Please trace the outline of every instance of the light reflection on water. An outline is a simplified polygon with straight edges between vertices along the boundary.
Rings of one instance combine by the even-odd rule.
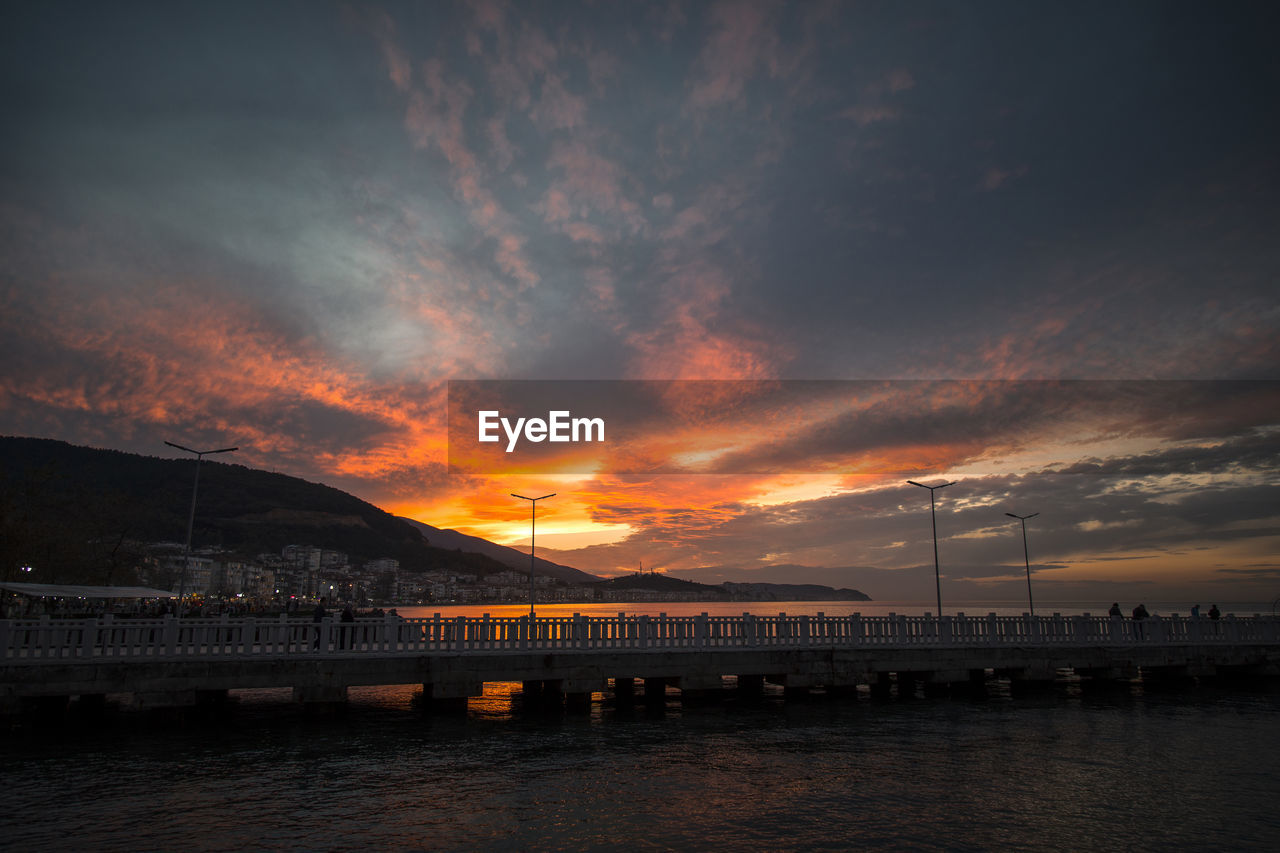
[[[2,740],[3,843],[14,849],[421,849],[425,850],[754,849],[842,850],[885,846],[951,850],[1271,847],[1280,828],[1275,805],[1280,799],[1280,691],[1194,687],[1182,692],[1119,691],[1094,696],[1073,685],[1022,698],[998,691],[983,700],[925,699],[783,701],[775,692],[756,702],[683,707],[674,696],[661,708],[617,707],[598,696],[586,715],[522,709],[518,684],[489,685],[464,716],[423,716],[409,706],[413,687],[351,689],[352,705],[343,715],[306,717],[290,707],[287,691],[246,691],[229,720],[154,726],[138,715],[122,714],[98,728],[11,733]]]

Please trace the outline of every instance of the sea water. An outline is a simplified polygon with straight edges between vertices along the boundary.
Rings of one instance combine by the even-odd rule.
[[[288,691],[242,691],[232,711],[217,718],[178,720],[127,712],[50,727],[15,726],[0,736],[0,847],[16,850],[841,850],[899,848],[927,850],[1044,849],[1273,849],[1280,830],[1280,688],[1274,680],[1227,686],[1204,683],[1157,689],[1139,682],[1095,693],[1072,679],[1040,692],[1016,696],[998,681],[983,695],[945,698],[785,698],[771,687],[762,698],[686,707],[673,690],[664,705],[616,705],[603,693],[581,715],[523,705],[519,684],[490,684],[462,716],[424,715],[414,708],[412,686],[354,688],[344,713],[306,714],[290,703]]]

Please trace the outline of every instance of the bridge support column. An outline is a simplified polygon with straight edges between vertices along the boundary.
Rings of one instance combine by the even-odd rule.
[[[547,679],[541,681],[541,690],[536,696],[536,701],[539,707],[546,709],[562,710],[564,705],[566,693],[563,680],[559,679]]]
[[[1081,685],[1083,689],[1095,690],[1122,687],[1127,688],[1132,680],[1138,676],[1138,667],[1128,664],[1119,664],[1110,666],[1094,667],[1081,667],[1074,670],[1082,679]]]
[[[194,688],[186,690],[156,691],[145,691],[135,692],[132,696],[132,707],[141,710],[157,710],[188,709],[197,707],[197,692]]]
[[[558,680],[539,679],[522,681],[522,696],[526,705],[557,704],[561,699],[561,682]]]
[[[764,676],[766,681],[783,687],[784,698],[794,700],[808,697],[813,687],[818,685],[814,676],[807,674],[787,673],[785,674]]]
[[[553,683],[557,692],[557,705],[563,702],[565,710],[571,713],[585,713],[589,711],[594,693],[605,690],[607,684],[598,679],[567,678]]]
[[[80,694],[70,706],[70,711],[79,718],[86,720],[98,720],[105,716],[107,707],[106,694],[100,693]]]
[[[617,677],[613,679],[613,693],[614,699],[617,704],[633,704],[635,700],[635,680],[630,677]]]
[[[229,704],[230,700],[228,689],[214,689],[210,690],[200,689],[195,690],[195,701],[198,706],[205,707],[215,707],[219,708],[224,707]]]
[[[838,697],[855,697],[857,693],[857,688],[862,676],[855,668],[844,664],[836,663],[832,667],[829,673],[823,675],[822,680],[826,695],[833,698]]]
[[[915,696],[916,688],[919,680],[916,673],[900,671],[896,673],[897,679],[897,693],[899,698],[911,698]]]
[[[1170,666],[1141,666],[1141,678],[1144,686],[1155,689],[1180,687],[1186,685],[1194,679],[1195,674],[1189,665],[1174,665]]]
[[[1266,661],[1258,663],[1248,664],[1224,665],[1220,664],[1215,667],[1215,672],[1212,677],[1213,681],[1227,684],[1249,682],[1261,677],[1273,677],[1280,676],[1280,663]]]
[[[710,703],[722,700],[724,692],[722,675],[698,675],[696,676],[684,676],[679,679],[677,685],[680,690],[682,703],[690,704],[697,703]]]
[[[70,696],[64,695],[26,697],[20,700],[21,713],[37,726],[53,725],[62,722],[70,705]]]
[[[890,672],[876,672],[870,684],[870,692],[872,697],[878,699],[888,699],[891,694],[892,682]]]
[[[968,671],[969,676],[966,688],[971,694],[980,695],[985,693],[987,689],[987,673],[985,669],[972,669]]]
[[[467,706],[467,698],[483,696],[483,682],[456,680],[449,680],[440,682],[424,683],[422,693],[422,703],[425,710],[444,713],[465,713]]]
[[[755,698],[760,697],[763,693],[765,680],[763,675],[738,675],[736,692],[739,697],[747,698],[748,697]]]
[[[565,708],[567,712],[580,714],[585,713],[589,713],[593,695],[592,691],[575,690],[564,692]]]
[[[1025,693],[1039,691],[1052,687],[1056,679],[1057,674],[1055,669],[1045,664],[1036,664],[1008,670],[1011,692]]]
[[[422,710],[438,713],[467,713],[467,699],[476,695],[484,695],[484,681],[454,681],[433,681],[433,683],[422,685]]]
[[[665,702],[666,694],[666,679],[659,677],[650,677],[644,679],[644,694],[645,702],[649,704],[661,704]]]
[[[458,715],[465,715],[467,711],[467,697],[442,697],[426,700],[424,707],[425,711],[435,714]]]
[[[1115,680],[1127,680],[1138,676],[1138,670],[1136,666],[1128,665],[1114,665],[1098,667],[1081,667],[1073,669],[1082,679]]]
[[[924,673],[923,689],[926,696],[932,697],[964,692],[972,690],[975,684],[980,688],[984,682],[985,670],[976,670],[958,669],[956,670],[938,670]]]
[[[949,695],[952,683],[968,679],[967,671],[950,671],[940,670],[938,671],[930,671],[923,673],[922,684],[923,692],[926,697],[939,697]]]

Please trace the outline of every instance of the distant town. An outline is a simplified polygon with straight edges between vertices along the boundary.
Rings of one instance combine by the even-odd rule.
[[[182,583],[186,594],[219,601],[240,601],[262,606],[286,606],[290,602],[315,602],[323,598],[333,602],[348,602],[361,607],[369,606],[527,602],[529,598],[529,574],[510,569],[481,576],[450,570],[403,571],[397,559],[383,557],[354,564],[347,553],[315,545],[287,545],[279,554],[263,553],[248,561],[207,548],[191,553],[184,584],[182,580],[182,543],[156,543],[147,548],[149,553],[139,570],[140,583],[176,592]],[[680,581],[682,589],[613,588],[601,583],[573,584],[543,575],[535,575],[534,582],[538,602],[645,601],[669,601],[730,600],[730,594],[723,589]]]
[[[397,559],[386,557],[358,562],[340,550],[313,545],[288,545],[277,553],[261,553],[249,560],[216,548],[197,549],[187,557],[184,577],[183,545],[173,541],[136,546],[133,576],[157,595],[150,600],[135,598],[128,605],[98,599],[88,605],[91,609],[152,615],[173,610],[159,598],[182,593],[181,613],[192,615],[308,611],[321,601],[332,607],[350,605],[358,611],[380,613],[385,608],[428,605],[529,603],[529,573],[511,569],[475,574],[448,568],[414,571],[402,569]],[[642,571],[610,579],[575,583],[545,575],[534,575],[535,596],[538,603],[665,602],[804,600],[870,600],[857,590],[808,585],[726,583],[714,586],[683,580],[660,573]],[[86,604],[42,592],[37,595],[4,595],[4,615],[11,618],[41,612],[67,615],[82,610]],[[21,580],[35,582],[41,579],[26,574]]]

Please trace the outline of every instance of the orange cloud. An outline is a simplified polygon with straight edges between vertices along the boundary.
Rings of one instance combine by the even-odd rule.
[[[150,283],[123,290],[74,293],[69,286],[50,281],[39,301],[25,306],[26,335],[57,352],[25,374],[8,374],[0,382],[2,397],[59,418],[86,414],[107,445],[149,431],[158,437],[175,433],[218,436],[242,445],[238,458],[246,464],[275,467],[289,459],[307,472],[376,479],[444,463],[442,384],[410,388],[374,381],[305,340],[290,339],[268,325],[251,305],[204,297],[197,289],[177,284]]]
[[[396,40],[394,21],[384,12],[371,13],[368,24],[387,63],[389,76],[396,88],[403,92],[409,89],[412,74],[410,62]]]
[[[628,195],[628,185],[635,182],[621,166],[592,148],[581,138],[568,142],[558,141],[554,143],[547,167],[560,170],[563,175],[548,191],[548,200],[556,200],[556,204],[548,204],[548,214],[564,218],[571,208],[581,211],[592,209],[605,214],[617,216],[634,231],[644,227],[645,223],[638,204]]]
[[[779,61],[779,40],[772,17],[772,7],[762,3],[719,3],[710,12],[715,30],[702,51],[697,64],[697,76],[690,85],[689,103],[695,108],[702,109],[722,104],[739,104],[747,83],[762,70],[777,74]]]
[[[699,263],[676,269],[660,300],[659,322],[655,328],[630,333],[626,341],[636,352],[630,372],[633,378],[654,379],[766,379],[776,376],[785,351],[763,329],[733,317],[728,308],[730,289],[728,277],[722,270]]]
[[[482,171],[477,158],[467,144],[464,116],[475,91],[465,82],[448,76],[441,60],[433,58],[423,64],[423,88],[406,88],[407,102],[404,125],[415,146],[419,148],[437,148],[451,167],[455,192],[469,207],[472,221],[499,245],[494,257],[501,269],[523,289],[537,285],[541,279],[523,250],[525,238],[515,231],[512,219],[482,182]],[[504,153],[510,156],[512,149],[507,148]]]

